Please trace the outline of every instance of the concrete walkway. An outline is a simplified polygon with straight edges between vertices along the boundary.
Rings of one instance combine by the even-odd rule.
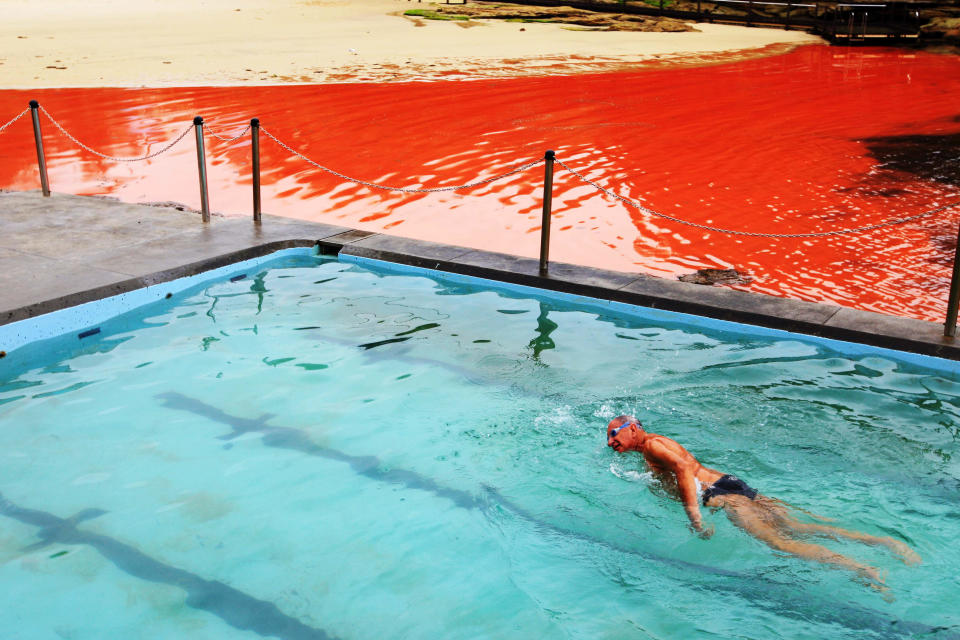
[[[170,207],[124,204],[110,199],[54,194],[46,199],[38,192],[0,192],[0,325],[203,271],[289,247],[319,245],[324,253],[343,253],[559,291],[929,355],[960,360],[960,343],[943,336],[943,325],[851,309],[650,277],[551,262],[549,277],[539,278],[537,260],[269,216],[258,226],[248,219],[214,217],[209,224],[202,225],[199,214]]]

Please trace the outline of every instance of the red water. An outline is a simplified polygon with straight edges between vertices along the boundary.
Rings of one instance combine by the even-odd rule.
[[[350,176],[402,186],[445,186],[494,175],[555,148],[558,156],[612,190],[672,216],[721,227],[771,233],[806,233],[862,226],[911,215],[960,199],[960,58],[888,49],[853,49],[807,46],[785,55],[696,68],[655,68],[626,73],[423,83],[210,88],[32,90],[0,92],[0,117],[4,122],[34,97],[79,140],[111,156],[135,156],[161,147],[200,114],[213,132],[234,135],[256,115],[264,128],[314,160]],[[868,233],[813,239],[754,238],[709,232],[643,214],[603,195],[558,167],[554,196],[554,228],[551,259],[669,277],[704,267],[733,267],[754,277],[750,290],[942,322],[960,208]],[[371,190],[318,171],[261,136],[264,212],[533,257],[538,255],[542,166],[468,192],[408,195]],[[79,149],[44,119],[43,125],[52,190],[78,194],[110,194],[132,202],[173,200],[199,207],[193,134],[153,161],[134,163],[107,162]],[[230,215],[250,214],[249,138],[227,145],[207,136],[211,209]],[[34,189],[38,182],[29,118],[22,118],[0,137],[0,188]]]

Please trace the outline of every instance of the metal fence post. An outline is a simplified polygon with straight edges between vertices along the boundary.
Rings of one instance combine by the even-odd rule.
[[[210,221],[207,180],[205,161],[205,155],[203,137],[203,118],[197,115],[194,120],[198,161],[198,166],[201,201],[201,208],[202,222],[207,223]]]
[[[947,337],[955,337],[957,329],[958,309],[960,305],[960,229],[958,229],[958,242],[955,253],[948,303],[947,314],[944,329],[944,335]]]
[[[548,275],[549,244],[550,238],[550,228],[552,204],[552,191],[554,167],[555,153],[552,149],[545,152],[545,169],[543,203],[542,216],[541,239],[539,271],[539,276],[544,277]]]
[[[45,162],[45,156],[43,147],[41,130],[39,116],[39,102],[32,99],[29,103],[33,125],[40,176],[42,193],[43,197],[50,197],[50,191],[48,177]]]
[[[253,118],[250,123],[251,127],[252,160],[253,186],[253,220],[257,223],[261,223],[261,195],[260,172],[260,157],[259,140],[260,122],[258,118]]]

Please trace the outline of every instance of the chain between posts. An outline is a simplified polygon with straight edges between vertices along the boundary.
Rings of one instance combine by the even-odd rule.
[[[960,205],[960,200],[930,209],[914,215],[865,226],[832,231],[801,233],[775,233],[746,231],[722,228],[686,220],[648,208],[636,201],[613,192],[557,158],[555,162],[578,179],[610,197],[644,213],[678,223],[707,231],[741,236],[771,238],[819,238],[867,232],[916,220]],[[266,129],[260,127],[260,131],[290,153],[318,169],[350,182],[376,189],[409,193],[428,193],[463,190],[488,184],[534,167],[545,162],[543,158],[528,162],[496,176],[461,185],[427,188],[413,188],[389,186],[353,178],[315,162],[283,142]],[[41,104],[39,109],[61,133],[79,147],[101,158],[121,162],[131,162],[142,161],[156,157],[168,151],[189,134],[194,125],[188,126],[175,138],[160,150],[137,157],[117,157],[101,153],[83,143],[65,129]],[[231,143],[245,136],[252,129],[249,124],[238,135],[231,137],[221,135],[207,128],[206,132],[216,139],[225,143]],[[0,127],[0,134],[30,111],[29,107]]]
[[[426,188],[417,188],[395,187],[365,181],[347,176],[334,170],[319,164],[282,142],[266,129],[261,126],[260,131],[284,149],[311,165],[323,171],[357,184],[386,191],[394,191],[406,193],[430,193],[452,191],[472,188],[494,182],[534,167],[544,162],[542,158],[518,166],[504,173],[471,183],[453,186]]]
[[[798,233],[776,233],[754,232],[726,229],[689,221],[665,214],[646,207],[635,201],[624,197],[602,186],[570,167],[558,158],[555,162],[582,181],[611,197],[646,214],[666,219],[678,223],[704,230],[732,235],[769,238],[818,238],[866,232],[878,229],[901,224],[952,208],[960,206],[960,200],[955,201],[920,213],[915,215],[860,227],[824,232]]]
[[[66,130],[58,121],[54,119],[44,107],[40,105],[39,109],[61,133],[75,144],[87,151],[102,158],[119,162],[130,162],[143,161],[160,155],[169,150],[187,136],[193,128],[193,125],[186,127],[174,140],[158,151],[137,157],[115,157],[104,154],[93,149],[80,141]]]
[[[11,125],[27,114],[31,110],[28,108],[26,108],[16,116],[0,127],[0,135]]]
[[[249,125],[237,135],[233,137],[222,136],[218,134],[213,130],[209,128],[209,124],[205,124],[205,132],[212,136],[214,138],[225,143],[231,143],[245,136],[251,129],[251,125]]]

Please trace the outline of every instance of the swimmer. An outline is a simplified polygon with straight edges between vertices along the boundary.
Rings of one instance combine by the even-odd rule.
[[[658,478],[667,492],[681,500],[692,527],[702,538],[713,536],[714,527],[705,527],[699,507],[722,508],[732,523],[774,549],[803,558],[852,570],[877,590],[886,591],[880,571],[874,567],[862,564],[822,546],[796,539],[811,535],[817,535],[835,539],[844,538],[870,545],[884,546],[897,555],[907,564],[918,564],[922,558],[904,543],[889,537],[878,537],[826,525],[801,522],[792,516],[783,502],[760,494],[738,478],[703,466],[681,445],[668,437],[646,432],[640,422],[632,416],[622,415],[613,419],[607,426],[607,445],[618,452],[637,451],[641,453],[654,476]],[[822,522],[828,519],[809,514]]]

